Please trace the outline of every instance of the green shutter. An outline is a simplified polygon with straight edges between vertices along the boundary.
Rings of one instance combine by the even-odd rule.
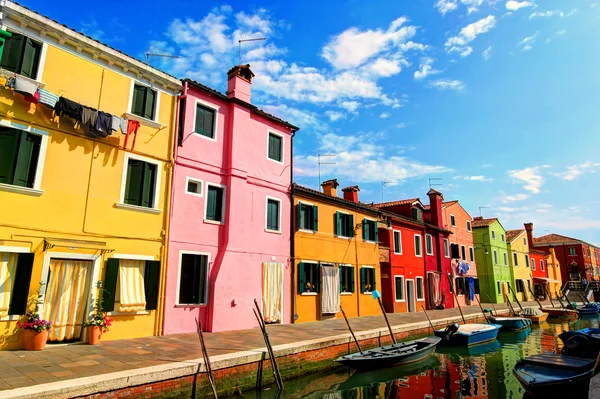
[[[198,103],[196,109],[195,126],[194,130],[196,134],[197,133],[204,135],[204,117],[205,113],[204,108],[200,105]]]
[[[28,77],[32,79],[36,79],[37,77],[38,62],[41,48],[41,45],[32,41],[31,39],[27,38],[24,45],[23,59],[22,61],[20,74],[24,76]]]
[[[306,281],[305,271],[304,264],[299,262],[298,267],[298,293],[303,293],[305,289]]]
[[[375,235],[374,240],[375,242],[379,242],[378,235],[378,229],[377,222],[373,222],[374,224],[374,237]]]
[[[353,294],[355,291],[355,269],[352,265],[352,267],[350,267],[350,289]]]
[[[377,289],[376,272],[374,268],[372,269],[370,269],[371,277],[372,287],[371,291],[373,291]]]
[[[154,120],[155,112],[154,108],[157,94],[155,91],[149,88],[145,88],[146,94],[145,92],[144,111],[144,115],[143,113],[144,118],[151,120]]]
[[[209,220],[215,220],[216,218],[216,210],[217,192],[216,188],[208,186],[208,190],[207,195],[206,218]]]
[[[114,306],[116,289],[119,267],[119,259],[111,258],[106,260],[104,283],[104,291],[102,307],[102,311],[106,312],[114,310]]]
[[[204,112],[204,120],[203,127],[204,135],[211,138],[214,138],[214,121],[215,115],[214,111],[206,109]]]
[[[19,186],[32,188],[35,177],[35,171],[39,154],[40,143],[41,139],[40,136],[34,135],[25,132],[21,132],[17,161],[15,167],[13,184]]]
[[[155,183],[156,171],[156,165],[144,162],[143,164],[144,170],[143,176],[143,180],[142,199],[141,206],[152,208],[154,205]]]
[[[283,160],[282,159],[281,155],[282,145],[282,138],[278,136],[273,134],[269,134],[269,149],[268,147],[269,154],[269,158],[279,161]]]
[[[147,261],[145,270],[144,279],[144,286],[146,301],[146,310],[157,310],[158,293],[160,274],[160,261]]]
[[[134,85],[134,89],[132,107],[131,113],[143,117],[144,115],[144,106],[145,92],[146,90],[144,86]]]
[[[338,266],[340,278],[340,293],[343,292],[343,288],[344,274],[344,268],[342,266]]]
[[[299,203],[296,205],[297,211],[297,218],[296,229],[303,229],[304,227],[302,220],[303,218],[303,214],[306,212],[301,208],[303,208],[301,203]]]
[[[320,291],[320,283],[321,279],[320,272],[320,265],[318,264],[314,264],[312,265],[313,269],[313,275],[315,288],[315,292],[319,293]]]
[[[361,289],[361,293],[363,293],[365,292],[366,280],[366,270],[365,268],[361,268],[360,271]]]
[[[129,159],[128,163],[126,187],[124,202],[127,204],[140,206],[142,203],[142,189],[144,169],[144,162],[139,160]]]
[[[14,34],[10,39],[7,39],[0,63],[0,67],[12,72],[19,73],[20,71],[21,57],[25,43],[26,39],[24,36],[18,34]]]
[[[363,239],[364,241],[368,240],[368,222],[366,218],[363,218],[362,227],[363,235]]]
[[[0,183],[9,184],[13,183],[14,166],[17,154],[18,145],[20,134],[17,130],[5,128],[0,128]]]
[[[34,258],[35,254],[33,253],[20,253],[18,256],[13,290],[8,312],[9,315],[24,315],[27,311],[27,305],[32,272]]]
[[[312,230],[314,231],[318,231],[318,208],[317,206],[313,206],[312,209],[312,219],[313,217],[312,224]]]
[[[342,235],[341,228],[341,220],[340,213],[336,211],[335,215],[335,234],[338,235]]]

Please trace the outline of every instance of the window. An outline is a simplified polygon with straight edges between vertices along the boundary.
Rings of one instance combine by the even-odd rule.
[[[411,208],[411,212],[412,218],[418,221],[422,222],[423,220],[422,210],[416,207],[412,207],[414,208]]]
[[[570,247],[568,248],[569,254],[569,256],[576,256],[576,251],[575,247]]]
[[[209,256],[208,254],[203,254],[181,253],[179,283],[178,304],[198,305],[207,303]]]
[[[474,254],[474,249],[473,247],[469,247],[469,259],[472,263],[475,259]]]
[[[536,268],[535,259],[533,258],[531,258],[531,268],[532,270],[536,270]]]
[[[456,294],[459,295],[464,295],[465,293],[465,278],[461,277],[458,277],[454,280],[456,280],[455,284]]]
[[[215,185],[211,183],[207,183],[207,194],[205,214],[205,220],[210,221],[221,223],[224,223],[224,203],[225,199],[224,194],[225,188],[222,186]]]
[[[371,267],[363,267],[359,270],[361,270],[361,293],[369,293],[376,289],[375,269]]]
[[[446,258],[449,258],[450,256],[449,246],[449,242],[448,239],[444,239],[444,254]]]
[[[320,292],[320,269],[319,264],[315,263],[300,263],[298,270],[299,275],[298,278],[298,293],[316,293]]]
[[[38,71],[42,49],[42,44],[34,41],[27,37],[13,32],[11,37],[6,39],[0,65],[4,69],[32,79],[37,79]]]
[[[346,265],[340,265],[340,293],[354,293],[355,291],[354,266]]]
[[[156,195],[159,188],[157,185],[157,164],[152,163],[137,159],[131,158],[127,158],[127,171],[124,196],[123,200],[125,204],[149,208],[153,208],[156,206],[155,201],[157,200]]]
[[[318,207],[310,204],[299,202],[297,206],[298,214],[298,228],[303,230],[318,231]]]
[[[267,197],[266,220],[266,229],[272,231],[281,232],[281,222],[280,218],[281,212],[281,200]]]
[[[494,250],[493,253],[494,260],[494,264],[498,264],[498,255],[496,250]]]
[[[495,231],[491,231],[491,236],[494,241],[496,237]]]
[[[463,245],[461,245],[461,258],[462,260],[466,260],[466,247]]]
[[[2,291],[3,295],[0,304],[0,316],[8,315],[8,316],[25,314],[27,310],[28,295],[31,278],[34,257],[34,253],[22,253],[0,252],[0,276],[2,276]]]
[[[540,270],[543,271],[545,270],[544,260],[540,260]]]
[[[505,242],[505,235],[503,234],[501,234],[501,241],[504,242]]]
[[[138,84],[134,84],[133,93],[132,106],[131,113],[133,114],[149,120],[155,120],[155,109],[157,97],[157,92],[150,87]]]
[[[501,282],[499,281],[497,281],[497,290],[498,294],[496,295],[501,295]]]
[[[205,137],[215,140],[216,138],[216,125],[215,121],[216,117],[216,110],[200,103],[196,103],[196,107],[195,120],[194,133],[198,134]]]
[[[42,136],[24,131],[5,127],[0,127],[0,183],[17,186],[31,188],[39,185],[36,181],[38,163],[40,156],[40,150],[42,142]]]
[[[401,302],[405,300],[404,289],[404,276],[394,276],[395,286],[395,298],[396,302]]]
[[[508,266],[508,257],[506,252],[504,252],[503,255],[504,261],[504,265],[507,266]]]
[[[516,279],[516,292],[521,293],[525,292],[525,288],[524,283],[522,279]]]
[[[189,177],[187,177],[186,180],[186,193],[189,194],[198,196],[202,197],[203,195],[203,181]]]
[[[422,240],[420,235],[415,235],[414,238],[415,256],[422,256],[422,244],[421,240]]]
[[[372,220],[367,219],[363,219],[363,240],[373,242],[378,242],[378,233],[377,222]]]
[[[513,252],[513,259],[514,267],[517,267],[518,265],[518,254],[515,252]]]
[[[393,231],[394,245],[394,253],[398,254],[402,254],[402,247],[401,232],[399,231]]]
[[[528,267],[529,267],[529,256],[526,254],[524,255],[525,259],[525,266]]]
[[[471,230],[471,221],[466,221],[466,228],[468,232],[471,232],[472,228]]]
[[[474,294],[479,295],[480,295],[480,291],[479,280],[480,279],[476,278],[474,280]]]
[[[109,258],[106,263],[104,284],[103,311],[114,311],[126,313],[133,313],[146,310],[156,310],[158,302],[158,293],[160,274],[160,261],[122,258]]]
[[[416,277],[416,290],[417,300],[424,300],[424,294],[423,277]]]
[[[268,139],[268,158],[275,161],[279,162],[283,162],[283,137],[279,135],[269,132]]]
[[[450,222],[451,226],[456,226],[456,223],[455,216],[451,214],[450,217]]]
[[[527,245],[527,240],[524,236],[523,241],[523,245]]]
[[[432,235],[428,234],[426,234],[426,253],[429,255],[433,255],[433,250]]]
[[[337,236],[344,237],[354,237],[354,228],[353,215],[344,213],[338,211],[335,215],[335,227],[336,225],[335,233]]]

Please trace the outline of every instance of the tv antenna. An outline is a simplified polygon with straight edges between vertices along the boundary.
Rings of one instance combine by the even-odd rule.
[[[243,39],[238,40],[239,51],[239,55],[238,64],[241,64],[241,47],[242,43],[257,41],[262,41],[266,40],[266,37],[262,37],[262,38]]]
[[[145,62],[148,63],[149,57],[153,56],[157,57],[170,58],[181,58],[180,56],[167,54],[153,53],[146,53],[146,58]]]
[[[442,186],[442,184],[440,183],[432,183],[432,181],[439,181],[443,179],[441,178],[429,178],[429,186],[430,190],[433,186]]]
[[[382,181],[381,184],[381,201],[384,202],[384,188],[387,187],[388,184],[394,184],[397,182],[391,181]]]
[[[482,209],[487,209],[490,207],[484,206],[483,207],[479,207],[479,216],[482,217]]]
[[[334,154],[318,154],[318,173],[319,185],[319,189],[320,191],[321,183],[321,165],[332,165],[337,164],[334,162],[322,162],[321,159],[323,157],[336,157],[336,155]]]

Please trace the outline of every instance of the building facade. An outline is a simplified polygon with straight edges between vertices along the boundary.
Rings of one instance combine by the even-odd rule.
[[[295,322],[311,321],[342,317],[340,307],[350,317],[381,314],[378,302],[371,296],[374,290],[381,292],[381,274],[379,260],[379,226],[387,226],[387,221],[382,220],[380,210],[358,202],[358,186],[343,188],[343,198],[338,197],[337,192],[338,182],[334,179],[322,183],[323,193],[294,184],[293,189],[294,219],[293,282],[292,287],[294,301],[293,312]]]
[[[533,292],[531,262],[529,254],[529,249],[527,237],[525,229],[519,229],[515,230],[506,230],[508,258],[513,277],[510,288],[514,296],[520,301],[534,300],[531,292]]]
[[[546,298],[547,294],[550,290],[548,272],[548,259],[551,254],[535,249],[529,249],[529,253],[531,265],[531,274],[533,286],[533,292],[537,298]]]
[[[2,302],[0,310],[1,349],[21,348],[21,335],[15,324],[41,292],[40,316],[54,324],[49,336],[49,343],[87,340],[82,324],[91,316],[97,294],[96,283],[101,282],[104,292],[104,309],[115,321],[103,340],[161,335],[162,303],[168,221],[171,151],[174,141],[173,126],[176,94],[182,89],[179,80],[17,4],[7,1],[3,9],[3,23],[11,34],[4,45],[0,63],[3,82],[9,80],[14,90],[3,85],[0,91],[0,245],[2,285]]]
[[[290,295],[292,276],[289,262],[290,252],[291,172],[292,138],[298,128],[252,106],[250,97],[253,74],[248,65],[239,65],[228,71],[228,92],[223,94],[191,80],[184,80],[183,93],[179,100],[178,135],[175,157],[172,198],[169,264],[167,277],[164,328],[166,334],[196,332],[195,318],[202,322],[205,330],[213,332],[253,328],[257,325],[252,310],[255,298],[261,303],[265,322],[289,324],[291,315]]]

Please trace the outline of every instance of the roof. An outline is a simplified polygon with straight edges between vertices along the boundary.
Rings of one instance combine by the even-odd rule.
[[[512,242],[513,241],[520,235],[526,231],[523,229],[515,229],[513,230],[507,230],[506,233],[506,239],[508,243]]]
[[[358,202],[358,203],[339,197],[335,197],[328,195],[316,190],[293,183],[292,186],[292,190],[295,192],[299,192],[321,198],[327,200],[335,202],[348,206],[358,208],[362,210],[377,214],[383,213],[378,209],[366,204]]]
[[[477,217],[473,219],[472,223],[472,227],[474,228],[483,227],[487,227],[498,220],[498,218],[491,218],[485,219]]]
[[[446,201],[442,202],[442,205],[445,206],[449,206],[459,202],[458,200],[453,200],[449,201]],[[424,210],[430,210],[430,205],[424,205]]]
[[[389,202],[379,203],[371,205],[376,208],[385,208],[397,206],[402,205],[410,205],[416,202],[420,203],[420,199],[418,198],[414,198],[410,199],[407,199]]]
[[[541,250],[539,249],[529,248],[529,253],[532,254],[532,253],[535,254],[545,256],[546,256],[550,253],[547,251]]]
[[[569,237],[557,234],[552,233],[552,234],[545,235],[540,237],[534,238],[534,245],[541,245],[539,246],[545,245],[554,244],[573,243],[571,244],[583,243],[583,241]]]

